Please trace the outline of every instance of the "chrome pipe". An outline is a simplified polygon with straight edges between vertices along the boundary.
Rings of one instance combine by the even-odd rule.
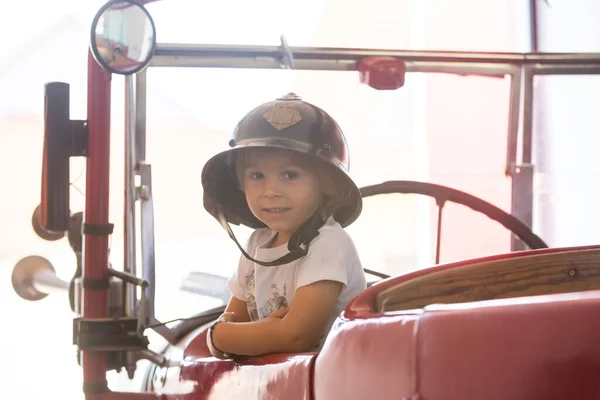
[[[155,303],[155,290],[156,286],[155,269],[154,225],[153,212],[152,190],[151,171],[151,166],[145,163],[146,153],[146,136],[147,110],[146,106],[147,80],[146,69],[136,75],[135,84],[136,128],[136,171],[140,178],[140,184],[137,197],[140,201],[140,215],[141,247],[141,267],[143,279],[149,283],[144,289],[144,299],[145,303],[143,306],[146,313],[143,317],[147,318],[149,323],[153,323],[155,319],[154,307]]]
[[[69,283],[57,277],[55,273],[49,271],[45,271],[37,271],[33,274],[31,283],[34,288],[38,291],[42,293],[46,293],[61,292],[68,291]]]
[[[158,43],[154,57],[168,57],[187,58],[191,57],[206,58],[280,58],[289,51],[295,60],[329,60],[342,61],[346,60],[357,61],[366,57],[395,57],[405,61],[464,62],[470,63],[521,64],[543,63],[548,64],[569,64],[600,63],[600,53],[526,53],[502,52],[450,51],[397,50],[391,49],[346,48],[300,47],[290,46],[285,49],[281,46],[247,45],[182,44],[172,43]]]
[[[135,182],[136,150],[135,144],[136,124],[135,84],[133,76],[125,76],[125,83],[125,172],[124,183],[125,187],[124,206],[124,265],[123,270],[131,275],[136,276],[136,228],[135,222],[136,190]],[[124,297],[124,302],[126,315],[132,316],[136,315],[137,305],[137,289],[132,285],[125,285]]]
[[[43,299],[50,293],[68,291],[69,287],[69,283],[57,277],[54,269],[51,263],[45,258],[38,256],[29,256],[20,260],[13,269],[12,274],[12,286],[16,293],[22,298],[29,301],[37,301]]]
[[[515,68],[511,75],[511,79],[509,99],[509,117],[507,143],[507,150],[505,170],[505,175],[509,177],[512,173],[512,170],[516,164],[519,131],[521,96],[522,78],[521,68]]]

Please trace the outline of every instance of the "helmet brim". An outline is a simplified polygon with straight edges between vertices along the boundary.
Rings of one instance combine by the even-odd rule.
[[[204,189],[203,200],[205,209],[216,218],[219,212],[223,213],[229,222],[236,225],[244,225],[254,229],[265,227],[265,225],[253,215],[249,208],[244,194],[235,177],[234,159],[238,150],[250,148],[279,149],[292,151],[305,156],[310,154],[304,143],[287,140],[266,139],[243,143],[239,143],[236,147],[222,152],[209,159],[202,170],[202,184]],[[347,227],[357,219],[362,210],[362,198],[359,190],[353,181],[337,162],[326,154],[314,154],[314,162],[319,164],[318,169],[326,172],[331,179],[346,190],[346,201],[337,208],[333,214],[334,219],[343,227]]]

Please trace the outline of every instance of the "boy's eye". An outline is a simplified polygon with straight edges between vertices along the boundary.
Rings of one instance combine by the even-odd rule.
[[[255,180],[259,180],[264,178],[264,175],[262,173],[258,172],[253,172],[249,175],[251,179]]]
[[[283,174],[285,175],[283,175],[285,179],[294,179],[298,177],[298,173],[293,171],[288,171]]]

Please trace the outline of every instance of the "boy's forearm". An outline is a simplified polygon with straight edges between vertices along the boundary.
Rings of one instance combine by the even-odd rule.
[[[258,355],[287,352],[302,351],[303,344],[301,342],[301,338],[286,329],[285,322],[278,318],[267,318],[259,321],[242,323],[219,323],[215,328],[213,335],[213,342],[215,347],[223,352],[241,355]]]

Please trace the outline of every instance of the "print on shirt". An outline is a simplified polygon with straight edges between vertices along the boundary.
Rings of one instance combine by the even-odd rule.
[[[255,321],[259,319],[255,295],[255,275],[254,273],[255,269],[253,265],[248,271],[245,277],[246,289],[246,300],[248,313],[251,321]]]
[[[264,305],[261,309],[261,315],[266,317],[278,311],[283,308],[288,307],[287,296],[287,284],[283,283],[282,287],[282,291],[280,292],[277,284],[273,283],[271,286],[271,295]]]

